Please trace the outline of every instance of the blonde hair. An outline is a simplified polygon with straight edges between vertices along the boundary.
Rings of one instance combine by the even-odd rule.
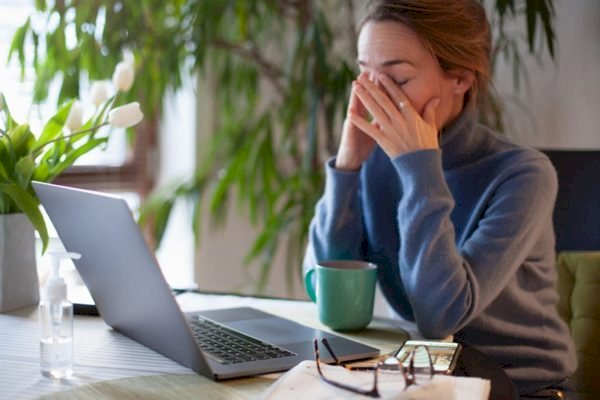
[[[401,23],[413,30],[437,60],[442,70],[465,69],[471,71],[475,77],[474,81],[465,98],[465,105],[484,105],[491,74],[491,30],[483,6],[476,0],[371,0],[368,5],[368,11],[361,23],[361,27],[369,21],[393,21]]]

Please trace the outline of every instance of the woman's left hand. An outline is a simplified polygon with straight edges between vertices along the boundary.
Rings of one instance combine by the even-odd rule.
[[[363,73],[358,78],[356,85],[356,93],[377,124],[373,124],[358,114],[350,112],[349,117],[351,122],[374,139],[390,158],[394,158],[400,155],[414,151],[439,148],[438,133],[435,117],[435,111],[439,103],[439,98],[435,97],[426,104],[422,117],[417,112],[401,89],[387,76],[381,75],[380,81],[385,91],[374,83]]]

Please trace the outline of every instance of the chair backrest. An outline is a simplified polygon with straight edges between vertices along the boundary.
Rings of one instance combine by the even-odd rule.
[[[555,167],[558,177],[559,189],[554,212],[554,224],[556,236],[556,251],[589,251],[600,250],[600,150],[541,150],[548,156]]]
[[[598,356],[600,352],[600,301],[598,297],[600,290],[600,150],[541,150],[549,157],[557,172],[559,187],[553,218],[556,237],[558,279],[557,288],[560,297],[558,307],[559,314],[569,326],[575,345],[578,362],[578,367],[572,378],[577,388],[580,400],[600,399],[600,380],[598,380]]]
[[[577,354],[578,366],[572,378],[577,389],[580,400],[593,400],[600,399],[600,388],[598,356],[600,352],[600,302],[597,297],[600,290],[600,252],[563,252],[558,255],[557,264],[558,275],[557,290],[559,294],[558,312],[569,326]]]

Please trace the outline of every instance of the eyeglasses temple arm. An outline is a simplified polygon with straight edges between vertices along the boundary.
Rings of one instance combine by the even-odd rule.
[[[339,360],[334,353],[331,347],[326,338],[322,338],[321,340],[327,350],[331,356],[334,360],[337,366],[341,364]]]

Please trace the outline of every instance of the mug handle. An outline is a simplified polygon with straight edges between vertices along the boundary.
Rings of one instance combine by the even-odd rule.
[[[316,295],[314,287],[314,278],[313,280],[315,270],[316,269],[312,268],[308,270],[304,276],[305,289],[310,299],[314,302],[316,302]]]

